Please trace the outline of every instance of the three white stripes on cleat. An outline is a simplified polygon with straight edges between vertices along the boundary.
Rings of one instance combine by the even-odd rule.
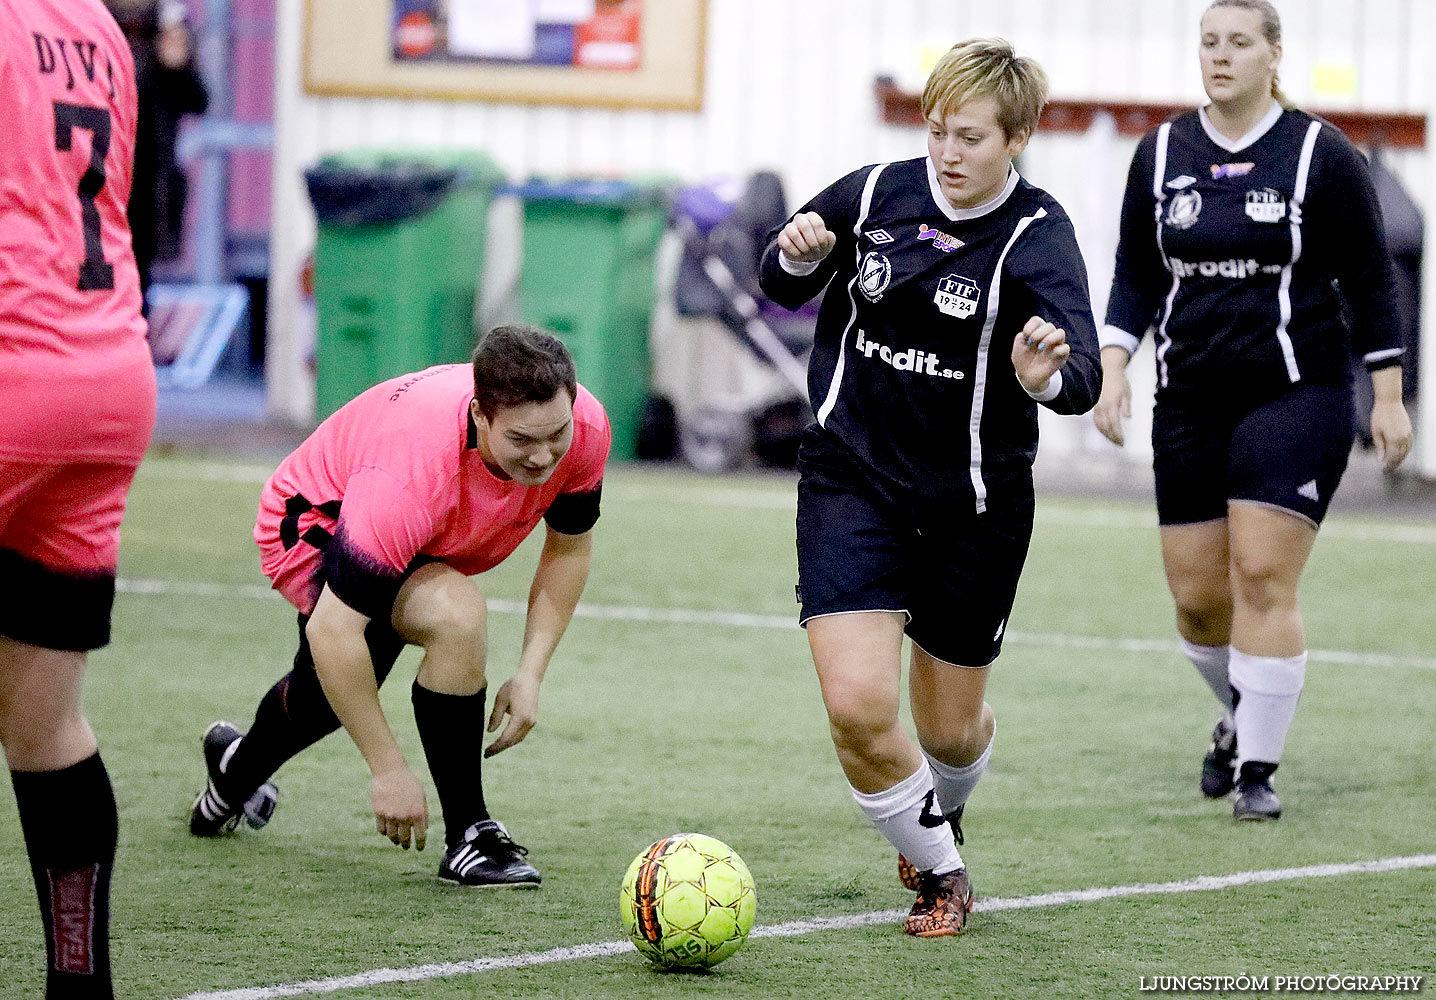
[[[471,845],[465,844],[455,858],[449,865],[450,869],[462,877],[466,875],[480,864],[489,860],[488,856],[477,852]]]

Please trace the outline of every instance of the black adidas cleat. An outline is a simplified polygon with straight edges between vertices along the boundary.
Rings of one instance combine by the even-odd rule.
[[[1235,788],[1235,764],[1237,753],[1236,730],[1228,715],[1223,715],[1214,728],[1211,745],[1202,762],[1200,785],[1203,795],[1210,798],[1223,798]]]
[[[905,856],[900,853],[898,859],[898,873],[900,883],[906,888],[912,891],[920,891],[922,884],[921,878],[922,874]],[[964,837],[961,825],[961,820],[965,807],[965,803],[944,816],[951,828],[956,846],[964,846]]]
[[[1277,768],[1276,764],[1257,761],[1248,761],[1243,763],[1237,785],[1237,797],[1234,802],[1233,813],[1235,819],[1246,821],[1269,821],[1278,819],[1282,813],[1282,804],[1272,789],[1271,776]]]
[[[495,820],[483,820],[467,829],[463,839],[449,848],[439,867],[439,877],[442,881],[458,885],[476,887],[538,887],[541,882],[540,873],[526,859],[528,851],[509,837],[503,824]]]
[[[235,746],[242,736],[235,726],[225,721],[216,721],[206,730],[202,742],[208,781],[191,808],[190,831],[194,836],[211,837],[234,832],[242,821],[254,829],[260,829],[270,821],[277,807],[278,789],[272,782],[266,782],[236,809],[218,790],[216,778],[222,775]]]

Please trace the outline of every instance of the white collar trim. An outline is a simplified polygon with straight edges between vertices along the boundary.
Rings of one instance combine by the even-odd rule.
[[[1268,112],[1251,130],[1239,139],[1234,141],[1222,134],[1212,123],[1207,112],[1207,106],[1199,107],[1198,112],[1203,130],[1212,142],[1228,152],[1236,153],[1256,142],[1272,128],[1285,109],[1273,98]]]
[[[953,207],[943,194],[937,172],[930,157],[925,157],[926,170],[933,200],[943,213],[952,221],[965,221],[989,214],[1005,203],[1017,186],[1020,177],[1015,167],[1011,168],[1005,185],[998,194],[987,202],[971,208],[961,209]]]

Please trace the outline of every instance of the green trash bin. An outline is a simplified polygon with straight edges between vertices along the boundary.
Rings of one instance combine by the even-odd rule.
[[[355,150],[325,158],[305,174],[319,224],[315,253],[315,300],[318,319],[316,413],[321,419],[376,382],[433,365],[468,360],[475,341],[473,318],[484,262],[489,206],[503,175],[489,157],[477,151],[435,150]]]
[[[557,181],[535,180],[511,189],[524,200],[523,255],[519,287],[523,320],[560,336],[574,356],[579,379],[605,406],[612,429],[614,458],[629,458],[635,455],[643,409],[650,393],[651,365],[648,332],[655,295],[655,251],[666,226],[667,196],[665,187],[622,181]]]

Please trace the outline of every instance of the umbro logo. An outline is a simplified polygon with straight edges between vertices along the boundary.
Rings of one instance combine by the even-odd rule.
[[[1005,617],[999,624],[994,635],[993,640],[995,641],[1001,638],[1005,630],[1006,621]]]
[[[868,231],[863,234],[876,245],[881,245],[893,242],[894,238],[884,229],[877,229]]]
[[[1192,176],[1184,174],[1167,181],[1165,186],[1174,190],[1181,190],[1195,183],[1197,179]]]
[[[1313,479],[1304,484],[1296,490],[1297,494],[1314,502],[1320,502],[1320,497],[1316,481]]]

